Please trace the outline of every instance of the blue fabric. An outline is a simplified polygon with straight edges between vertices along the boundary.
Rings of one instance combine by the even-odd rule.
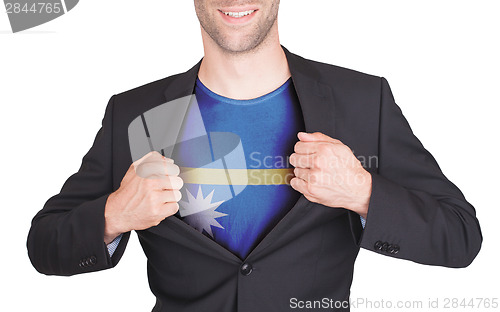
[[[364,218],[360,216],[361,223],[364,230],[366,223],[366,219],[364,219]]]
[[[112,257],[121,240],[123,234],[121,234],[115,238],[111,243],[107,244],[108,254],[109,252],[110,257]]]
[[[248,100],[236,100],[218,95],[211,91],[197,79],[195,93],[202,119],[207,133],[233,133],[239,137],[247,169],[269,169],[292,168],[287,161],[297,140],[297,133],[304,130],[303,116],[291,78],[276,90],[260,97]],[[273,185],[266,184],[262,185],[247,185],[230,191],[237,195],[229,198],[214,186],[210,189],[205,184],[203,189],[198,185],[185,185],[187,190],[195,198],[201,189],[201,196],[206,197],[213,191],[211,203],[225,201],[214,210],[219,213],[215,219],[221,226],[210,226],[211,233],[201,230],[206,235],[213,238],[216,242],[243,259],[296,203],[300,195],[287,184]],[[187,200],[187,194],[183,193],[183,200]],[[213,162],[218,158],[211,154]]]

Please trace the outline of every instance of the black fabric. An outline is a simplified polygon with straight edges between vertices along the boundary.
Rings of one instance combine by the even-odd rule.
[[[366,162],[366,169],[372,174],[373,186],[366,227],[363,231],[358,215],[342,208],[332,208],[309,202],[302,195],[292,209],[243,261],[173,215],[154,227],[137,233],[148,260],[148,275],[151,289],[158,301],[153,311],[291,311],[290,299],[305,300],[348,300],[354,263],[360,247],[389,256],[425,264],[452,267],[465,267],[471,263],[481,248],[482,237],[474,209],[466,200],[458,188],[445,177],[434,159],[414,135],[393,98],[386,79],[308,60],[291,53],[284,48],[308,132],[319,131],[345,142],[359,159],[378,159],[375,163]],[[125,234],[111,259],[103,241],[105,203],[109,194],[116,190],[132,161],[128,141],[128,126],[133,119],[151,108],[192,93],[201,61],[190,70],[113,96],[107,106],[102,125],[91,148],[83,158],[81,168],[65,182],[60,193],[50,198],[33,220],[27,243],[29,256],[34,266],[39,272],[50,275],[72,275],[114,267],[123,255],[130,233]]]

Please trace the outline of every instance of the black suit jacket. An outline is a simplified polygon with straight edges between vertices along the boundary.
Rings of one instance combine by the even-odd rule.
[[[340,140],[350,147],[372,175],[372,192],[366,226],[363,230],[358,215],[343,208],[333,208],[310,202],[302,196],[289,212],[243,261],[175,216],[168,217],[157,226],[137,233],[148,260],[148,274],[151,290],[158,299],[153,311],[286,311],[290,309],[290,299],[307,300],[348,300],[354,263],[360,247],[393,257],[425,264],[452,267],[464,267],[470,264],[480,249],[482,238],[474,208],[466,201],[460,190],[444,176],[435,160],[414,135],[393,98],[387,81],[383,78],[305,59],[290,52],[283,46],[303,113],[306,132],[318,131]],[[51,275],[71,275],[112,268],[118,263],[124,252],[130,233],[125,233],[114,255],[110,258],[103,240],[105,202],[109,194],[117,189],[132,161],[127,132],[128,126],[136,117],[150,109],[167,102],[192,93],[201,61],[188,71],[112,96],[107,106],[101,127],[91,148],[83,159],[80,169],[65,182],[60,193],[50,198],[33,220],[27,243],[30,260],[39,272]]]

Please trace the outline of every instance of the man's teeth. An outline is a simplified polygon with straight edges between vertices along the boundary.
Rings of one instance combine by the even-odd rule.
[[[225,15],[230,16],[236,18],[240,18],[244,16],[246,16],[251,14],[256,10],[247,10],[249,11],[237,12],[223,12]]]

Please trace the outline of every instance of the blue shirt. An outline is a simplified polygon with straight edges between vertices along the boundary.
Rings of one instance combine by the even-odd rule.
[[[197,172],[193,181],[186,180],[182,191],[183,199],[179,202],[182,219],[242,259],[262,240],[293,206],[301,195],[288,184],[294,170],[289,164],[288,159],[297,140],[297,133],[304,130],[303,116],[291,78],[281,86],[268,94],[249,100],[236,100],[221,96],[211,91],[197,79],[195,89],[196,99],[206,133],[210,151],[201,152],[197,149],[202,141],[195,146],[187,144],[184,149],[180,148],[174,158],[180,167],[201,168],[210,169]],[[231,181],[218,181],[211,172],[218,168],[228,172]],[[211,182],[203,181],[204,172],[210,172]],[[205,159],[205,155],[210,155],[210,160]],[[188,115],[187,124],[191,120]],[[239,175],[242,171],[244,176]]]

